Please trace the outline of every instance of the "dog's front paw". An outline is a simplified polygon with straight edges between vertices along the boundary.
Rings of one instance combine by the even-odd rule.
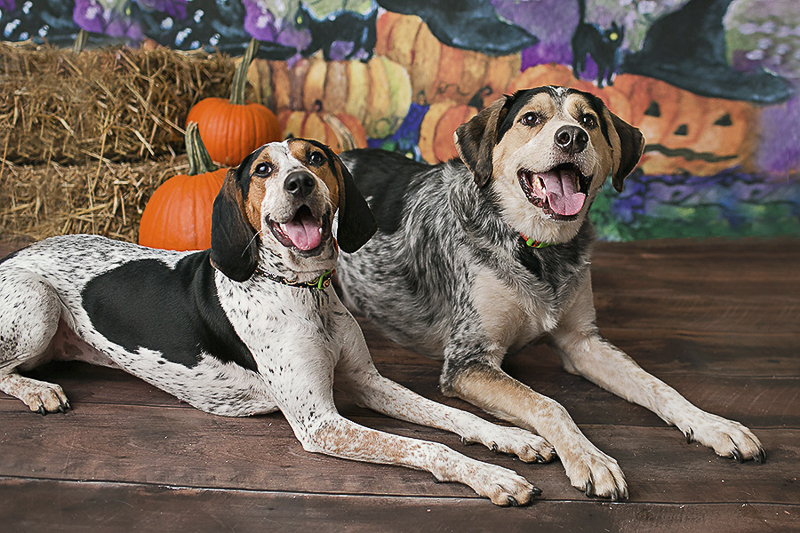
[[[529,431],[517,427],[495,426],[493,430],[479,437],[479,441],[493,451],[517,456],[522,461],[528,463],[545,463],[550,461],[556,456],[554,447],[543,438]],[[462,443],[467,444],[474,442],[462,437]]]
[[[522,506],[530,504],[536,496],[541,495],[541,490],[535,487],[524,478],[513,471],[499,466],[481,463],[482,467],[468,483],[479,495],[489,498],[495,504],[501,506]]]
[[[587,496],[593,496],[607,498],[614,500],[626,499],[628,495],[627,484],[623,473],[616,460],[595,448],[591,450],[583,450],[575,454],[561,455],[561,459],[571,483],[576,488],[585,492]]]
[[[738,422],[726,419],[719,416],[703,412],[701,419],[685,427],[680,428],[686,437],[688,442],[695,441],[712,448],[720,456],[733,458],[740,462],[748,460],[753,460],[759,463],[766,461],[766,453],[757,437],[746,427]]]

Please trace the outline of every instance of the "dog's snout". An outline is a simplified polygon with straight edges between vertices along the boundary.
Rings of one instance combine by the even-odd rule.
[[[299,198],[304,198],[310,195],[314,191],[316,184],[314,176],[307,172],[301,171],[296,171],[288,175],[284,183],[284,190],[290,194]]]
[[[566,125],[558,129],[555,134],[555,143],[561,150],[570,154],[578,153],[584,150],[588,142],[588,134],[582,129],[576,126]]]

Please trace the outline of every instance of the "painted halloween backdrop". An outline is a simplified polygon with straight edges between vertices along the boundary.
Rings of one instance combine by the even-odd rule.
[[[239,55],[252,37],[261,41],[259,57],[250,68],[249,79],[263,102],[277,112],[285,135],[316,137],[332,145],[374,146],[401,152],[433,163],[456,155],[451,136],[455,128],[505,92],[543,84],[569,85],[601,96],[615,113],[643,130],[648,142],[641,165],[620,195],[607,186],[593,209],[593,217],[605,239],[695,236],[800,235],[800,13],[794,0],[227,0],[0,0],[0,32],[6,41],[33,39],[70,47],[81,29],[90,46],[121,41],[136,46],[148,41],[183,50],[201,48]]]

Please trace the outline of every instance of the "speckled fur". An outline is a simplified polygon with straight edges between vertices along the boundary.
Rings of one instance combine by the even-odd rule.
[[[430,401],[384,378],[375,369],[358,325],[330,286],[322,289],[291,286],[269,278],[308,282],[334,267],[339,249],[326,226],[319,249],[304,252],[282,244],[270,230],[271,222],[290,220],[302,204],[321,220],[339,210],[338,236],[351,250],[363,244],[374,220],[342,164],[326,146],[297,139],[262,147],[229,173],[215,204],[211,251],[177,252],[151,249],[90,235],[56,237],[31,245],[0,262],[0,390],[22,400],[31,410],[46,414],[71,408],[60,386],[31,379],[18,373],[51,360],[76,360],[121,368],[202,410],[218,415],[245,416],[281,410],[306,450],[357,460],[401,465],[430,471],[438,480],[462,482],[499,505],[525,505],[540,492],[516,472],[468,458],[441,444],[397,436],[362,427],[340,416],[333,402],[333,383],[353,395],[359,404],[397,418],[458,433],[464,441],[479,442],[494,450],[517,455],[525,462],[543,462],[553,457],[552,447],[540,437],[522,429],[495,425],[471,414]],[[159,322],[143,322],[142,309],[157,313],[163,308],[189,312],[185,327],[166,331],[167,342],[188,334],[188,346],[213,346],[207,351],[176,354],[146,348]],[[147,288],[142,284],[131,286],[129,275],[157,283],[157,276],[179,275],[177,292],[155,290],[155,303],[137,299]],[[288,173],[308,171],[315,180],[314,191],[302,199],[287,192]],[[136,326],[142,335],[131,349],[126,333]],[[106,324],[105,310],[122,313]],[[342,215],[345,204],[351,218]],[[193,321],[202,314],[204,324]]]
[[[371,150],[349,151],[341,155],[380,223],[378,233],[359,252],[341,256],[338,276],[345,302],[374,321],[390,338],[421,353],[444,360],[440,380],[443,392],[466,400],[506,420],[537,432],[553,444],[573,485],[591,496],[627,498],[627,485],[619,464],[586,439],[563,407],[507,375],[500,367],[505,355],[535,341],[546,341],[561,357],[564,367],[635,403],[646,406],[687,436],[711,447],[720,455],[760,461],[765,457],[759,440],[743,425],[699,410],[666,384],[642,370],[628,356],[602,338],[596,326],[590,275],[590,260],[594,231],[588,219],[588,209],[608,175],[618,190],[639,159],[644,143],[640,132],[610,113],[600,100],[588,94],[556,87],[543,87],[503,98],[457,129],[455,140],[462,159],[430,166],[408,161],[399,155]],[[528,199],[521,185],[520,171],[545,172],[563,163],[572,163],[587,177],[581,188],[587,198],[577,215],[566,217],[548,213]],[[582,130],[588,139],[585,148],[572,152],[557,147],[557,134],[565,126]],[[552,245],[539,250],[527,246],[521,234]]]

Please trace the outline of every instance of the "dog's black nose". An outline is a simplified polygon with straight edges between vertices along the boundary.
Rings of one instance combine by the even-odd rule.
[[[301,171],[296,171],[288,175],[284,183],[284,189],[290,194],[299,198],[303,198],[306,197],[314,191],[316,182],[315,181],[314,176],[307,172]]]
[[[555,143],[561,150],[570,154],[578,153],[584,150],[588,142],[588,134],[582,129],[576,126],[566,125],[558,129],[555,135]]]

